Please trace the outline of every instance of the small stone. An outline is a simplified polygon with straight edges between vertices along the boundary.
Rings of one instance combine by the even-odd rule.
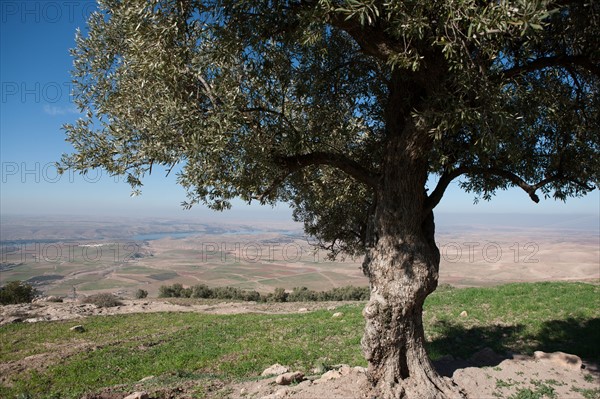
[[[308,312],[308,309],[306,308],[301,308],[297,311],[300,313],[304,313]]]
[[[336,309],[336,307],[334,306],[328,306],[327,309],[328,311],[332,311]]]
[[[29,318],[22,321],[25,323],[34,323],[43,321],[47,320],[43,317],[37,317],[33,318]]]
[[[467,317],[468,315],[467,311],[462,311],[460,314],[461,317]]]
[[[341,312],[337,312],[333,314],[332,317],[334,318],[338,318],[343,316],[343,313]]]
[[[85,328],[81,325],[77,325],[72,327],[68,330],[80,333],[85,332]]]
[[[147,393],[145,392],[135,392],[129,395],[122,399],[149,399],[149,397]]]
[[[289,368],[286,367],[277,363],[276,363],[264,370],[261,374],[261,376],[265,377],[272,376],[276,376],[289,372]]]
[[[152,374],[151,376],[149,376],[145,377],[138,381],[141,383],[141,382],[145,382],[155,378]]]
[[[245,388],[241,388],[240,393],[240,395],[246,395],[247,393],[247,389]]]
[[[289,385],[293,383],[300,382],[301,382],[304,376],[304,374],[300,372],[296,371],[298,372],[291,372],[279,375],[275,380],[276,384],[281,385]]]

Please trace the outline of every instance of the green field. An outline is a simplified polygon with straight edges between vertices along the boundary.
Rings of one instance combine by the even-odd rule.
[[[135,382],[147,376],[156,376],[150,384],[158,384],[163,387],[194,383],[200,398],[216,382],[255,378],[266,367],[277,362],[305,372],[318,363],[366,365],[359,347],[364,323],[361,314],[363,303],[355,303],[334,310],[344,313],[342,318],[331,318],[332,311],[323,310],[301,314],[267,315],[262,314],[216,315],[181,313],[140,314],[111,316],[99,316],[77,321],[6,325],[1,327],[0,362],[5,364],[22,360],[29,356],[44,360],[44,367],[36,367],[29,361],[23,361],[28,370],[12,373],[0,388],[0,398],[79,398],[84,393],[97,391],[104,387],[125,384],[118,388],[127,393]],[[424,319],[429,353],[434,360],[448,354],[466,358],[482,348],[489,347],[499,353],[512,352],[530,354],[536,350],[569,352],[591,361],[600,362],[600,285],[581,283],[537,283],[533,284],[513,284],[490,288],[455,289],[443,287],[426,301]],[[68,328],[77,324],[84,324],[86,333],[73,333]],[[468,317],[458,316],[464,310],[468,312]]]

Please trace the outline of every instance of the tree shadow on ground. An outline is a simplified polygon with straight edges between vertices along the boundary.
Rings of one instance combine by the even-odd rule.
[[[589,371],[600,375],[600,318],[588,319],[569,318],[564,320],[551,320],[544,322],[535,334],[527,333],[527,327],[521,324],[512,326],[499,325],[466,327],[458,323],[443,321],[436,323],[435,327],[440,333],[440,337],[428,343],[427,348],[433,359],[439,372],[450,377],[456,369],[467,367],[475,367],[496,366],[503,360],[512,358],[513,354],[526,355],[532,355],[534,351],[554,352],[560,351],[579,356],[584,360],[584,364]],[[494,351],[481,351],[486,348]]]

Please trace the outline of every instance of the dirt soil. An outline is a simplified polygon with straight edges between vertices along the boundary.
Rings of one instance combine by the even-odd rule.
[[[489,349],[483,349],[468,360],[445,358],[437,362],[436,366],[440,373],[454,382],[469,398],[566,398],[581,399],[600,398],[600,373],[597,364],[570,362],[567,355],[554,356],[539,354],[537,358],[511,354],[502,356],[494,353]],[[94,305],[74,301],[61,303],[49,302],[4,306],[0,307],[0,325],[10,323],[76,319],[94,315],[100,315],[153,312],[190,312],[219,314],[260,313],[285,313],[308,312],[323,308],[334,309],[345,302],[305,303],[217,303],[191,304],[152,299],[154,300],[123,300],[123,305],[111,308],[99,308]],[[372,398],[364,369],[359,367],[341,366],[323,376],[318,374],[305,377],[302,382],[285,386],[275,383],[276,377],[265,378],[257,376],[256,380],[238,383],[220,383],[207,393],[208,398],[252,398],[275,399],[281,398],[326,399]],[[135,387],[148,393],[150,397],[191,398],[197,387],[177,387],[165,393],[165,387],[149,389],[145,382]],[[12,373],[29,368],[34,364],[41,366],[51,363],[57,359],[43,359],[25,359],[21,362],[16,362],[10,367],[1,367],[3,373]],[[120,392],[117,386],[86,399],[100,398],[121,399],[131,393]],[[68,351],[87,350],[85,348],[74,346]]]
[[[554,360],[515,355],[504,358],[488,350],[483,350],[468,360],[447,359],[436,363],[438,370],[460,388],[468,398],[478,399],[487,398],[573,398],[600,398],[600,375],[597,369],[569,367],[560,364]],[[340,371],[334,374],[337,378],[329,379],[312,376],[293,386],[276,385],[274,377],[257,381],[231,385],[227,397],[232,398],[260,398],[264,399],[295,398],[361,399],[374,397],[369,391],[369,385],[363,367],[347,367],[345,373],[343,366]],[[414,393],[408,396],[418,398],[418,393]],[[527,397],[526,390],[532,391]]]

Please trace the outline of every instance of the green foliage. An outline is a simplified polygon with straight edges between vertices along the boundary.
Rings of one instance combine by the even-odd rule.
[[[0,304],[5,305],[9,304],[30,303],[36,295],[36,290],[30,285],[26,283],[19,281],[11,281],[6,284],[2,287],[0,287]]]
[[[75,153],[63,157],[60,167],[86,172],[98,166],[115,175],[125,175],[136,194],[153,167],[178,173],[178,181],[188,192],[187,206],[202,202],[217,210],[228,209],[233,197],[269,204],[284,200],[293,204],[295,218],[333,254],[359,255],[370,245],[367,227],[387,183],[381,177],[389,170],[441,176],[443,184],[461,176],[460,187],[488,200],[499,190],[520,186],[536,201],[536,192],[562,200],[592,191],[600,178],[600,3],[593,1],[512,1],[480,2],[467,0],[421,1],[267,1],[245,0],[188,1],[104,0],[89,19],[87,33],[77,35],[73,70],[75,101],[85,115],[76,124],[64,126]],[[383,154],[391,139],[410,128],[417,132],[414,146],[405,146],[420,157],[414,165],[399,164]],[[422,195],[427,187],[411,187],[411,195]]]
[[[288,297],[288,295],[285,290],[286,289],[280,288],[276,288],[271,296],[269,296],[267,300],[275,302],[286,302]]]
[[[572,390],[579,393],[586,399],[599,399],[600,397],[600,388],[590,389],[586,389],[575,387]]]
[[[148,291],[142,289],[138,289],[135,293],[135,298],[138,299],[142,299],[147,297],[148,295]]]
[[[83,299],[83,303],[93,304],[99,307],[111,307],[120,306],[124,304],[114,295],[110,293],[100,293],[98,294],[91,295]]]

